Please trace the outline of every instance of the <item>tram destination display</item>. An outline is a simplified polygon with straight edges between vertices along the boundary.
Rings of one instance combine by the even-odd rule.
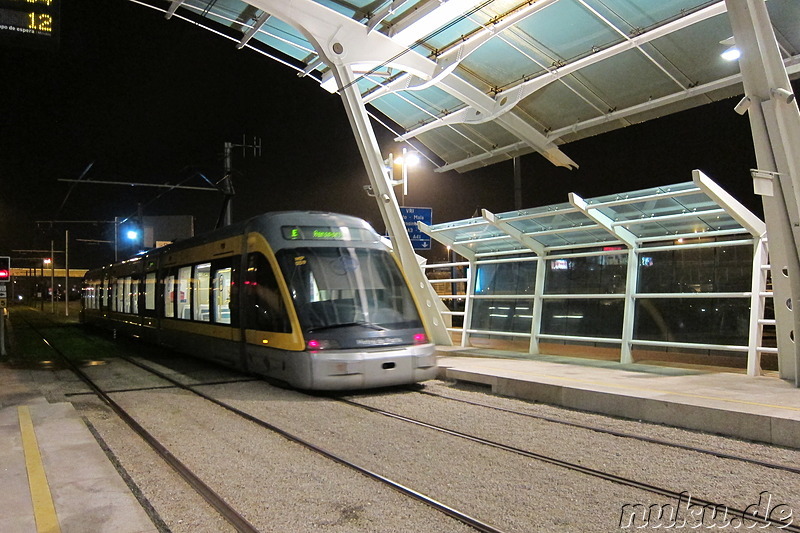
[[[59,41],[60,15],[60,0],[0,0],[0,46],[8,45],[29,48],[47,49],[56,47]]]

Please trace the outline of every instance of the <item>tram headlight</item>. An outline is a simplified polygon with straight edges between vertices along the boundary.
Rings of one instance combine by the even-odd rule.
[[[310,351],[316,351],[330,349],[336,349],[340,347],[339,342],[333,339],[311,339],[307,341],[306,347]]]

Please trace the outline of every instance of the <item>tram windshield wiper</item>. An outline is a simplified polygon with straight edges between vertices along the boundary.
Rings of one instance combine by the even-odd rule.
[[[386,331],[389,329],[373,323],[362,321],[355,321],[352,322],[332,324],[314,327],[308,329],[307,332],[317,332],[325,330],[341,328],[358,326],[367,328],[372,329],[378,331]]]

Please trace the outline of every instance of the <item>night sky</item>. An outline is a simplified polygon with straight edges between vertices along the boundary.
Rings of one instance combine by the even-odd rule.
[[[51,237],[62,242],[65,228],[76,238],[111,239],[106,226],[36,225],[35,220],[109,220],[134,214],[140,202],[145,215],[194,214],[198,233],[213,228],[222,202],[216,193],[175,191],[157,198],[157,189],[81,184],[74,188],[63,208],[59,209],[72,185],[57,179],[77,179],[89,164],[94,164],[84,179],[175,184],[198,172],[216,182],[223,174],[223,142],[239,143],[244,135],[262,138],[262,157],[234,155],[235,182],[234,219],[238,221],[270,210],[305,209],[337,211],[366,218],[380,231],[384,230],[376,204],[361,191],[369,182],[339,96],[326,93],[313,79],[299,79],[293,70],[249,50],[236,50],[234,43],[179,19],[165,20],[163,14],[124,0],[66,0],[62,6],[61,44],[57,50],[43,51],[0,45],[0,224],[0,255],[23,256],[11,250],[49,247]],[[536,153],[522,158],[523,208],[565,202],[570,191],[588,197],[688,181],[694,168],[700,168],[758,214],[761,202],[753,195],[749,172],[755,163],[747,118],[733,112],[735,98],[563,146],[562,150],[581,166],[578,170],[557,169]],[[468,173],[435,174],[430,164],[411,170],[407,205],[433,207],[434,223],[469,217],[482,207],[498,213],[514,209],[512,163],[506,162]],[[75,267],[92,267],[108,257],[108,246],[76,243],[71,251]],[[382,152],[399,151],[392,134],[375,125]],[[431,258],[443,259],[444,252],[436,249]],[[186,185],[205,185],[197,176]]]

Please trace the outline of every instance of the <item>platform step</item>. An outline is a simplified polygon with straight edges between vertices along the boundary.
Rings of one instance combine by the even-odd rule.
[[[54,522],[62,533],[75,532],[153,532],[157,530],[70,402],[53,404],[36,402],[28,405],[0,408],[0,486],[4,487],[4,496],[0,500],[0,531],[37,533],[36,520]],[[45,476],[36,473],[40,467]],[[36,508],[32,495],[36,495]]]

